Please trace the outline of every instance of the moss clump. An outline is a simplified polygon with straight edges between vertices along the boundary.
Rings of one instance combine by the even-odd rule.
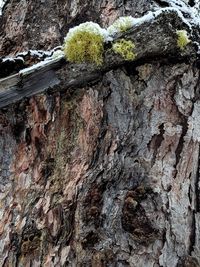
[[[133,50],[135,47],[134,43],[131,41],[130,40],[128,41],[124,39],[122,39],[118,41],[113,44],[112,48],[115,53],[119,54],[126,60],[134,60],[136,56],[136,55],[133,51]]]
[[[126,31],[132,27],[133,27],[133,19],[134,21],[133,17],[129,16],[125,16],[127,17],[121,17],[116,20],[111,26],[109,26],[107,30],[110,35],[113,35],[121,32],[125,32]]]
[[[107,31],[101,28],[98,24],[91,22],[85,22],[87,23],[83,23],[78,26],[71,29],[70,30],[67,35],[65,39],[64,47],[63,48],[66,59],[71,62],[79,63],[86,62],[90,63],[94,63],[97,65],[101,65],[103,61],[104,43],[107,37]]]
[[[102,53],[103,55],[103,40],[101,36],[93,34],[93,33],[86,32],[82,31],[84,32],[77,32],[75,36],[65,45],[64,50],[67,59],[71,62],[81,63],[82,62],[96,63],[97,65],[101,65],[103,60]]]
[[[184,50],[187,44],[191,42],[192,41],[188,38],[187,31],[185,30],[177,30],[176,32],[177,34],[177,38],[178,36],[177,41],[177,46],[181,49],[179,50]]]

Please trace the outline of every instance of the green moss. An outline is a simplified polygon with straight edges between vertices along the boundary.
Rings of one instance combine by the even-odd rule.
[[[176,31],[177,35],[177,46],[181,49],[179,50],[184,50],[187,44],[191,42],[192,41],[188,38],[187,31],[185,30],[178,30]]]
[[[115,53],[119,54],[126,60],[134,60],[136,56],[136,55],[133,51],[133,50],[135,47],[134,43],[131,41],[130,40],[128,41],[124,39],[122,39],[118,41],[113,44],[112,48]]]
[[[94,63],[97,65],[101,65],[103,61],[104,43],[107,34],[106,30],[101,28],[98,24],[91,22],[87,22],[79,25],[69,30],[69,31],[65,39],[64,47],[63,48],[66,59],[71,62],[78,63],[88,62],[89,63]]]
[[[82,32],[77,32],[68,42],[64,47],[64,52],[66,57],[68,61],[72,62],[79,63],[85,62],[94,63],[98,65],[101,65],[103,61],[103,39],[100,35],[88,32],[80,31]]]
[[[116,20],[111,26],[109,26],[107,30],[108,30],[109,34],[113,35],[120,32],[124,32],[131,28],[133,25],[133,18],[131,16],[127,16],[125,17],[121,17]]]

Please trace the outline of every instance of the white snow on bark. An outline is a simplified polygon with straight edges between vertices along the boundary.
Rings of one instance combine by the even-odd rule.
[[[200,24],[200,4],[199,0],[195,0],[194,2],[194,6],[191,7],[188,3],[190,2],[187,0],[165,0],[162,2],[167,2],[169,6],[174,8],[178,10],[184,14],[182,15],[187,15],[187,20],[192,24]],[[188,16],[189,14],[189,18]]]
[[[6,2],[6,0],[0,0],[0,17],[2,14],[2,10]]]
[[[163,0],[163,2],[168,3],[169,7],[162,8],[158,8],[155,10],[149,12],[143,16],[139,18],[134,18],[130,16],[132,27],[134,27],[153,20],[155,19],[164,12],[176,12],[181,19],[188,27],[192,31],[193,25],[200,26],[200,4],[198,0],[195,0],[193,8],[189,5],[187,0]],[[46,61],[51,60],[56,57],[60,58],[64,57],[61,46],[55,48],[50,51],[35,50],[31,50],[26,52],[21,52],[16,55],[16,58],[20,57],[24,57],[29,54],[32,56],[35,56],[41,59],[40,65],[46,65]],[[107,29],[102,29],[102,33],[106,36],[104,41],[110,41],[112,38],[112,36],[119,33],[119,29],[115,29],[114,25],[110,25]],[[3,7],[7,0],[0,0],[0,16]],[[199,48],[200,52],[200,43],[195,42]],[[75,30],[79,27],[74,27],[71,31]],[[4,60],[13,60],[10,58],[5,58]],[[112,28],[110,35],[109,33],[109,29]],[[35,66],[32,66],[27,69],[34,68]],[[36,69],[38,65],[36,64]]]
[[[45,59],[45,60],[35,64],[27,68],[23,69],[19,71],[19,74],[24,75],[26,75],[42,68],[52,64],[56,62],[57,62],[63,58],[63,55],[59,56],[55,58],[50,57],[50,58]]]
[[[129,25],[131,21],[132,27],[137,26],[152,20],[159,16],[160,14],[164,12],[168,12],[172,11],[177,12],[177,14],[187,26],[191,29],[193,28],[191,27],[195,25],[199,26],[200,24],[200,1],[196,0],[194,6],[191,7],[188,3],[190,1],[184,0],[163,0],[163,2],[168,3],[169,7],[161,8],[156,9],[154,12],[151,11],[139,18],[134,18],[130,16],[129,17],[122,17],[122,22],[124,21],[124,25],[125,23],[126,18],[129,20]],[[115,27],[115,22],[114,24],[109,26],[107,30],[108,30],[108,33],[112,36],[119,33],[119,31],[117,27]],[[120,17],[118,20],[120,24]]]

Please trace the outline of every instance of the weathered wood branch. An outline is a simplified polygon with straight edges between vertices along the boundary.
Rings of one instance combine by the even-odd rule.
[[[0,108],[4,107],[10,104],[20,100],[25,97],[29,97],[36,94],[53,89],[55,85],[57,90],[62,90],[62,83],[65,89],[73,87],[82,86],[101,77],[101,74],[117,66],[123,65],[126,61],[121,56],[116,54],[108,47],[105,52],[104,64],[99,68],[90,64],[73,64],[66,62],[62,59],[56,59],[48,61],[44,64],[37,64],[30,68],[25,69],[16,74],[0,80]],[[178,57],[195,54],[195,50],[193,45],[189,45],[182,55],[177,46],[177,37],[176,30],[185,29],[189,32],[189,28],[176,11],[170,10],[172,11],[165,11],[151,20],[148,20],[140,25],[137,25],[127,32],[117,36],[114,41],[123,38],[128,39],[133,41],[135,45],[135,52],[137,55],[135,60],[136,64],[139,60],[157,57]]]

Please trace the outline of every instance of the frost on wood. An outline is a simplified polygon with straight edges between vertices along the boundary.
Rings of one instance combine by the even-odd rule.
[[[18,74],[20,70],[29,68],[33,65],[33,68],[37,68],[37,64],[42,65],[42,64],[46,65],[46,61],[54,59],[61,58],[64,56],[62,51],[61,50],[61,46],[59,46],[49,51],[39,50],[31,50],[18,53],[13,57],[4,57],[0,58],[0,78],[6,77],[14,74],[18,72]]]
[[[104,72],[121,65],[125,63],[128,59],[116,53],[108,47],[105,51],[102,65],[99,67],[92,64],[71,64],[67,61],[64,65],[61,59],[60,64],[60,68],[67,74],[60,76],[59,73],[55,69],[55,60],[57,68],[59,64],[59,58],[55,58],[49,57],[44,61],[34,65],[28,69],[24,69],[13,76],[7,77],[0,82],[0,88],[2,88],[0,95],[0,107],[3,107],[9,104],[17,101],[27,96],[33,95],[48,89],[53,90],[55,85],[56,85],[56,90],[62,90],[62,88],[57,87],[57,85],[65,82],[65,89],[80,86],[84,86],[87,82],[96,80],[101,78]],[[126,39],[132,43],[132,48],[128,51],[129,55],[128,60],[134,60],[136,63],[140,60],[144,60],[145,58],[160,57],[178,57],[180,58],[193,55],[195,56],[196,51],[192,43],[188,45],[183,55],[179,53],[177,43],[177,36],[176,29],[188,29],[188,25],[184,22],[178,12],[174,9],[170,9],[158,13],[158,12],[153,13],[152,18],[148,18],[128,31],[116,37],[115,40]],[[50,71],[49,78],[46,80],[48,73],[47,71]],[[34,83],[31,83],[31,76],[34,80]],[[48,65],[48,69],[46,69],[46,65]],[[42,76],[46,73],[45,77]],[[45,87],[45,81],[47,82]]]
[[[5,5],[7,0],[0,0],[0,17],[2,14],[2,10],[4,6]]]

